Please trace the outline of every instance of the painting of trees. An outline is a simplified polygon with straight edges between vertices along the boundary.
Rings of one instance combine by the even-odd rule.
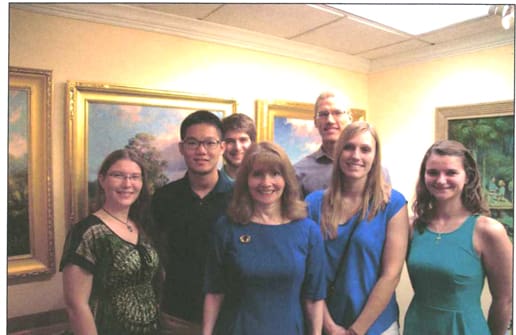
[[[448,129],[448,138],[459,141],[471,150],[477,162],[481,176],[485,194],[491,211],[491,215],[506,226],[509,236],[513,238],[513,205],[514,143],[514,116],[495,116],[489,117],[449,120]]]
[[[8,167],[8,206],[7,231],[8,235],[7,252],[7,256],[13,256],[26,254],[30,254],[29,215],[28,178],[28,154],[27,150],[28,134],[28,93],[24,90],[9,88],[9,127],[8,134],[9,138]]]
[[[147,173],[147,178],[150,192],[153,194],[154,190],[168,183],[169,179],[165,173],[165,170],[167,166],[167,161],[161,158],[161,154],[153,143],[155,139],[153,135],[146,133],[139,133],[129,140],[129,142],[125,148],[135,153],[141,160]]]
[[[456,140],[462,143],[472,151],[479,166],[482,178],[482,184],[487,185],[491,177],[495,177],[498,180],[503,179],[507,184],[513,177],[514,153],[514,132],[513,117],[509,116],[503,116],[499,117],[491,117],[456,120],[450,120],[448,138]]]
[[[147,181],[150,193],[152,194],[158,188],[164,185],[170,181],[165,173],[168,163],[167,161],[161,158],[161,154],[154,144],[155,138],[153,135],[146,133],[137,133],[135,136],[129,139],[125,149],[132,151],[141,161],[147,174]],[[89,204],[90,212],[98,208],[97,204],[95,202],[95,197],[98,185],[96,181],[90,181],[88,184]]]

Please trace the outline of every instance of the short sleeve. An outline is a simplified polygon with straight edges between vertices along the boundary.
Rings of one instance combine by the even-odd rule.
[[[326,260],[323,239],[318,225],[310,219],[307,219],[309,226],[309,234],[308,238],[309,244],[309,251],[306,262],[306,268],[305,279],[303,284],[302,295],[304,299],[319,300],[326,298]]]
[[[399,212],[401,208],[407,204],[407,201],[405,197],[399,192],[393,189],[391,192],[391,195],[388,203],[386,209],[386,213],[387,221],[389,221]]]
[[[79,266],[92,273],[94,273],[97,258],[96,253],[96,243],[98,234],[94,232],[101,228],[97,225],[91,224],[92,217],[91,216],[86,219],[74,225],[67,235],[63,250],[63,255],[60,264],[59,270],[63,271],[64,267],[69,264],[74,264]]]

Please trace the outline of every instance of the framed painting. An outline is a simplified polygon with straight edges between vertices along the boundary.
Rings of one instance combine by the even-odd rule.
[[[268,102],[263,100],[258,100],[256,103],[256,112],[257,134],[258,140],[267,140],[275,142],[284,148],[289,156],[290,160],[294,164],[307,155],[317,150],[321,144],[320,135],[314,123],[314,105],[310,103],[283,101]],[[365,111],[358,109],[351,109],[353,121],[361,120],[365,120]]]
[[[514,189],[513,183],[514,171],[514,101],[503,101],[490,103],[460,106],[436,108],[436,139],[451,139],[459,141],[472,151],[475,158],[482,178],[481,182],[493,217],[505,225],[511,238],[513,237],[513,207],[514,199],[513,195]]]
[[[52,72],[47,70],[9,67],[8,114],[8,185],[7,230],[8,285],[47,278],[55,272],[53,215],[52,196],[51,129]]]
[[[180,138],[180,124],[187,115],[197,110],[209,110],[221,118],[236,112],[236,100],[193,95],[184,93],[136,88],[105,84],[79,82],[69,81],[67,85],[68,124],[67,129],[67,161],[70,179],[67,183],[70,202],[67,215],[70,224],[84,217],[96,207],[94,201],[95,197],[97,172],[104,158],[113,150],[125,148],[134,151],[143,158],[149,178],[149,185],[151,193],[157,188],[184,175],[186,167],[178,149]]]

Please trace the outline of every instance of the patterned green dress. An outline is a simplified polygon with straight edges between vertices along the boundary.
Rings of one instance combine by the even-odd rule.
[[[73,226],[66,239],[63,254],[60,265],[60,272],[68,264],[75,264],[93,274],[93,283],[89,303],[95,318],[98,335],[107,335],[156,334],[158,330],[158,322],[159,318],[157,297],[152,285],[153,278],[157,273],[159,263],[158,254],[144,234],[140,234],[136,245],[123,240],[96,216],[91,215]]]

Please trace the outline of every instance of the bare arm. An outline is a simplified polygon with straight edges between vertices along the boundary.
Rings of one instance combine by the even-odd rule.
[[[304,299],[305,319],[307,320],[309,328],[306,333],[310,335],[322,335],[323,312],[324,300],[316,300]]]
[[[369,328],[385,308],[391,298],[400,279],[401,274],[407,251],[409,234],[409,226],[407,205],[405,205],[389,222],[387,226],[386,237],[382,258],[381,271],[380,277],[372,290],[362,311],[351,327],[358,334],[365,334]]]
[[[492,302],[489,310],[488,323],[492,335],[501,335],[505,334],[512,315],[512,266],[513,262],[512,255],[512,245],[502,224],[492,219],[481,216],[478,220],[475,229],[474,240],[474,244],[482,259],[483,265],[486,272],[489,287],[492,298]]]
[[[324,303],[323,308],[323,327],[326,334],[331,335],[346,335],[346,329],[341,326],[335,323],[331,316],[327,307],[326,303]]]
[[[72,329],[75,335],[96,335],[97,331],[94,318],[92,312],[88,303],[91,292],[93,280],[93,275],[77,265],[70,264],[65,267],[63,271],[63,289],[66,308]]]
[[[203,311],[202,334],[205,335],[209,335],[213,334],[213,332],[215,325],[222,303],[224,299],[224,294],[207,293],[205,296]]]

